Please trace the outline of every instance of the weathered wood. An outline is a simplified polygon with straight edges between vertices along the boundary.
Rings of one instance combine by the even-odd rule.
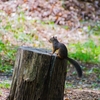
[[[9,95],[7,99],[5,100],[63,100],[64,90],[64,86],[66,74],[66,67],[67,65],[66,60],[62,60],[58,58],[54,57],[56,56],[51,56],[48,52],[48,51],[40,49],[25,47],[20,47],[18,50],[16,59],[14,69],[13,75],[12,82]]]

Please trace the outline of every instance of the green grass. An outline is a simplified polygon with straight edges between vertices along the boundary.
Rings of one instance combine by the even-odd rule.
[[[15,48],[12,48],[12,45],[11,47],[9,42],[7,43],[6,44],[1,41],[0,42],[0,58],[1,56],[0,63],[0,72],[9,72],[13,70],[11,70],[12,68],[15,60],[15,56],[16,50]]]
[[[65,84],[65,88],[68,88],[66,89],[70,88],[74,88],[75,86],[74,87],[73,83],[70,83],[66,82]]]
[[[11,84],[9,82],[5,81],[4,81],[0,83],[0,88],[4,88],[9,89]]]
[[[86,29],[83,28],[83,29],[87,34],[92,35],[100,35],[100,21],[96,21],[86,20],[88,21],[84,20],[81,20],[80,23],[84,25],[82,26],[84,27],[85,24],[86,28]],[[86,26],[87,25],[89,26]]]
[[[94,26],[88,26],[88,32],[89,34],[100,35],[100,22],[96,22],[95,21]]]
[[[100,63],[100,46],[97,46],[94,42],[93,40],[88,40],[88,41],[84,43],[80,43],[69,45],[69,49],[70,53],[69,51],[69,56],[76,59],[81,61],[85,63],[91,63],[96,64]]]

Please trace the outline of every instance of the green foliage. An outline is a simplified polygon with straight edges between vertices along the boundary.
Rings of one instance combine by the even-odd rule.
[[[61,26],[65,29],[68,30],[70,28],[67,26]]]
[[[10,83],[6,81],[4,81],[0,83],[0,88],[5,88],[9,89],[10,87]]]
[[[88,26],[88,33],[91,34],[100,35],[100,22],[96,22],[95,24],[94,22],[94,26]]]
[[[96,89],[100,90],[100,87],[98,83],[92,83],[91,87],[92,85],[92,88],[96,88]]]
[[[11,72],[11,69],[13,65],[13,61],[15,60],[15,54],[16,50],[14,47],[13,50],[11,45],[10,47],[10,43],[8,43],[6,44],[1,41],[0,42],[0,59],[1,57],[0,62],[0,72]]]
[[[20,16],[19,14],[17,21],[18,19],[18,22],[23,22],[27,19],[25,19],[25,15],[24,12],[20,12]]]
[[[12,67],[14,66],[15,56],[16,51],[18,46],[27,44],[27,45],[30,44],[34,46],[40,46],[39,42],[40,42],[37,34],[34,28],[33,26],[32,28],[32,24],[36,23],[36,21],[31,20],[27,20],[23,11],[21,11],[18,16],[13,18],[13,20],[6,16],[6,17],[1,16],[0,19],[2,19],[2,23],[0,29],[3,29],[0,32],[1,32],[0,35],[0,59],[1,57],[0,62],[0,72],[12,72]],[[55,23],[48,21],[48,23],[53,25]],[[29,29],[31,25],[32,29]],[[5,37],[7,37],[6,41],[5,39],[4,36]],[[17,8],[20,9],[20,8],[21,7]],[[41,22],[40,22],[41,24],[43,23]],[[5,17],[5,21],[4,19]],[[42,42],[41,43],[42,45]]]
[[[74,85],[71,83],[66,82],[65,84],[65,88],[74,88]]]
[[[97,80],[100,79],[100,70],[98,66],[94,66],[96,67],[92,67],[89,71],[87,68],[84,70],[86,75],[88,75],[93,74],[91,75],[95,74],[97,78]]]
[[[94,42],[93,40],[88,40],[88,41],[82,44],[82,43],[73,44],[68,47],[73,50],[68,50],[73,52],[69,52],[69,56],[71,57],[79,60],[86,63],[95,63],[93,64],[97,63],[100,63],[100,46],[97,46]]]
[[[85,29],[83,28],[83,29],[87,34],[92,35],[100,35],[100,21],[96,22],[95,20],[95,22],[91,21],[83,21],[82,19],[81,24],[83,24],[84,27],[85,24],[86,28]],[[87,25],[89,26],[86,26]]]
[[[93,68],[93,72],[97,75],[98,79],[99,79],[100,79],[100,70],[97,66],[97,68]],[[99,81],[100,81],[100,80],[99,80]]]

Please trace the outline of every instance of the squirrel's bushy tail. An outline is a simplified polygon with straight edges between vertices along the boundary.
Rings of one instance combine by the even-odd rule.
[[[74,65],[77,71],[79,77],[82,77],[82,70],[79,64],[74,60],[68,57],[67,56],[67,60],[73,65]]]

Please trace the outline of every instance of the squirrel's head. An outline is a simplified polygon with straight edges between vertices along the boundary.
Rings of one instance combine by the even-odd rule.
[[[56,42],[57,41],[58,43],[57,37],[54,37],[54,36],[50,38],[49,41],[51,43]]]

